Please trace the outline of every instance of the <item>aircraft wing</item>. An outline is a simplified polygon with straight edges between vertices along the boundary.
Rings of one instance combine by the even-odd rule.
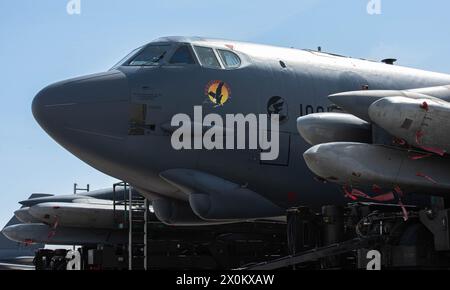
[[[380,201],[388,201],[407,193],[433,194],[443,195],[450,191],[450,163],[447,154],[450,150],[450,86],[437,87],[400,91],[357,91],[330,95],[329,99],[348,114],[325,113],[308,115],[297,120],[297,126],[300,133],[313,147],[304,153],[304,158],[309,168],[323,180],[342,185],[346,195],[353,200],[360,198],[373,199]],[[369,188],[370,195],[366,193]]]

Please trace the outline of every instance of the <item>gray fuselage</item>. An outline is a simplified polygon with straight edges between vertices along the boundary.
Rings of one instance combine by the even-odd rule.
[[[39,93],[33,104],[34,115],[44,129],[59,143],[86,163],[107,174],[128,182],[143,192],[188,201],[188,196],[177,188],[160,178],[160,173],[169,169],[182,168],[199,170],[247,187],[265,197],[282,208],[301,205],[315,206],[342,202],[344,198],[333,186],[317,182],[301,156],[310,146],[297,134],[296,119],[303,115],[331,110],[328,96],[335,93],[365,89],[399,90],[450,84],[450,76],[441,74],[311,51],[275,47],[221,40],[177,37],[158,39],[151,44],[169,45],[170,49],[157,65],[126,66],[120,64],[106,73],[69,80],[49,86]],[[283,119],[280,125],[280,157],[273,161],[260,161],[258,150],[174,150],[171,145],[171,133],[164,128],[175,114],[183,113],[192,116],[194,106],[202,106],[204,114],[268,114],[268,102],[274,97],[283,98]],[[208,68],[200,64],[192,46],[199,46],[232,51],[241,59],[241,67],[230,69],[222,68]],[[213,106],[204,90],[214,80],[220,80],[231,88],[231,98],[221,106]],[[180,45],[188,45],[196,59],[195,64],[171,64],[167,61]],[[130,125],[136,122],[140,123],[140,127],[131,131]]]

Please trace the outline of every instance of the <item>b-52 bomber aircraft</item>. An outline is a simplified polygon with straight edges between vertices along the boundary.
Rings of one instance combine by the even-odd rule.
[[[151,201],[156,215],[163,222],[170,225],[207,225],[283,216],[288,208],[302,206],[315,207],[338,204],[357,199],[387,202],[413,195],[444,195],[450,188],[449,164],[446,154],[450,148],[447,132],[450,104],[450,75],[396,66],[388,61],[381,63],[308,50],[289,49],[241,42],[195,37],[167,37],[158,39],[133,51],[109,71],[59,82],[45,88],[36,95],[32,106],[34,117],[52,138],[77,157],[98,170],[129,183]],[[336,182],[343,192],[337,191]]]

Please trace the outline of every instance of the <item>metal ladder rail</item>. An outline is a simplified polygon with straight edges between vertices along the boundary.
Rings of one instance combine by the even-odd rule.
[[[128,186],[125,182],[121,182],[113,184],[113,214],[114,220],[119,229],[123,229],[126,225],[124,224],[127,220],[127,218],[128,198],[126,196],[126,190]],[[117,206],[119,205],[123,205],[124,207],[123,216],[119,219],[117,215]],[[122,199],[120,200],[117,199],[117,187],[123,187],[124,189]]]
[[[145,271],[148,270],[148,232],[149,212],[149,200],[145,198],[144,203],[145,210],[144,215],[144,238],[143,236],[144,242],[144,269]]]
[[[127,247],[128,253],[128,269],[131,270],[138,267],[135,262],[139,258],[143,259],[143,269],[146,270],[148,265],[147,263],[148,253],[147,243],[148,231],[148,226],[149,204],[147,199],[133,197],[133,189],[127,182],[120,182],[113,185],[113,195],[114,203],[113,201],[114,218],[117,222],[119,221],[117,214],[117,205],[124,205],[124,214],[122,219],[119,219],[128,225],[128,243]],[[117,187],[124,187],[124,195],[122,201],[117,201]],[[143,255],[136,254],[134,253],[143,253]],[[124,228],[123,224],[120,228]],[[141,250],[143,246],[143,252]]]
[[[139,269],[145,269],[145,243],[146,245],[145,236],[146,223],[145,212],[145,199],[135,199],[131,198],[130,200],[129,213],[130,222],[129,231],[129,248],[131,260],[129,260],[130,265],[132,270],[135,267]],[[139,261],[139,259],[142,259],[142,265],[136,265],[135,261]]]

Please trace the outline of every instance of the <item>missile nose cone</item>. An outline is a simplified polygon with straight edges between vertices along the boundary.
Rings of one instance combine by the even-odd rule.
[[[321,145],[318,145],[311,148],[304,153],[303,156],[309,167],[309,164],[312,164],[317,161],[317,157],[318,153],[317,154],[318,147]]]
[[[29,212],[30,207],[24,207],[14,212],[14,214],[19,221],[25,223],[29,223],[40,222],[34,218]]]
[[[340,93],[329,95],[328,98],[331,101],[335,104],[340,106],[345,107],[349,104],[349,102],[353,96],[353,92],[343,92],[345,93]]]
[[[348,168],[355,168],[358,166],[358,162],[354,157],[353,151],[360,146],[365,146],[364,144],[347,142],[332,142],[334,143],[321,144],[313,147],[304,153],[304,159],[308,167],[313,173],[322,178],[335,182],[339,182],[343,181],[345,177],[351,169]]]
[[[310,132],[314,131],[316,126],[315,126],[317,122],[315,120],[317,119],[308,114],[307,116],[299,117],[297,120],[297,129],[299,133],[305,141],[312,145],[315,143],[312,139],[311,141],[311,136]]]
[[[433,107],[434,103],[432,100],[407,98],[395,96],[396,97],[387,97],[379,100],[372,104],[369,109],[369,115],[372,121],[392,135],[404,140],[411,145],[416,144],[418,139],[418,132],[423,130],[424,121],[428,114],[433,115],[433,112],[427,112]],[[438,149],[443,148],[440,146],[435,146],[437,140],[439,140],[438,136],[432,137],[428,134],[427,137],[420,140],[421,144],[420,145]],[[426,107],[424,107],[423,103],[427,103]],[[430,123],[426,122],[428,128]],[[433,141],[430,143],[426,142]]]
[[[30,207],[28,211],[28,213],[32,216],[37,219],[42,219],[42,217],[47,215],[51,216],[55,214],[56,213],[54,213],[57,208],[57,207],[52,206],[57,203],[41,203]],[[54,218],[52,217],[51,217],[52,219]]]
[[[379,100],[375,102],[370,106],[368,111],[370,119],[374,122],[381,126],[381,127],[386,128],[386,125],[392,125],[397,124],[400,120],[401,115],[402,107],[406,108],[410,100],[406,98],[402,97],[388,97]]]
[[[314,146],[315,145],[336,142],[364,142],[369,143],[372,137],[370,124],[350,114],[334,113],[328,112],[330,113],[316,113],[301,117],[297,119],[297,129],[298,131],[305,141]]]
[[[403,97],[387,97],[374,102],[369,109],[369,115],[372,121],[389,132],[399,137],[397,134],[408,129],[410,131],[420,124],[414,120],[422,120],[426,112],[420,108],[421,101]]]
[[[364,99],[359,92],[345,92],[343,93],[333,94],[328,97],[330,101],[342,108],[346,111],[367,121],[369,118],[367,114],[367,108],[371,105],[364,104]]]
[[[335,94],[331,95],[328,97],[330,101],[342,108],[347,112],[352,114],[366,121],[370,122],[370,118],[368,114],[368,110],[371,104],[380,98],[380,92],[374,91],[356,91],[352,92],[347,92]]]
[[[388,99],[390,98],[384,98],[380,100],[379,100],[372,104],[369,108],[369,116],[371,120],[382,127],[383,123],[383,118],[384,118],[388,115],[392,115],[390,111],[391,111],[392,107],[389,106],[393,103]]]
[[[362,93],[363,92],[356,91],[354,92],[346,92],[334,94],[328,96],[328,99],[335,104],[344,109],[350,111],[357,109],[359,106],[358,102],[362,100],[359,100],[364,97]]]
[[[327,156],[328,154],[327,153],[323,151],[323,145],[318,145],[313,147],[306,151],[303,155],[305,161],[310,170],[318,176],[323,177],[325,178],[328,174],[327,171],[328,167],[326,163]]]
[[[11,240],[14,240],[14,236],[15,230],[14,232],[13,226],[8,226],[10,227],[5,227],[1,232],[4,236]]]

